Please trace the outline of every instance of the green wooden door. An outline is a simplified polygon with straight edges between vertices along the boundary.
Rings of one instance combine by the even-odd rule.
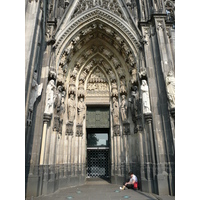
[[[109,107],[87,107],[86,122],[86,128],[109,128],[110,126],[110,116]]]

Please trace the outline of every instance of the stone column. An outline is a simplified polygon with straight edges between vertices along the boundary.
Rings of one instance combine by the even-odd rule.
[[[120,125],[114,125],[113,129],[114,133],[114,146],[115,150],[114,148],[115,154],[115,176],[120,174],[120,159],[121,161],[120,156],[120,152],[121,154],[120,149],[121,149],[120,146]]]
[[[115,135],[114,136],[114,174],[115,178],[117,174],[117,139]]]
[[[110,134],[111,148],[111,177],[114,177],[114,171],[115,167],[114,166],[115,162],[114,158],[115,160],[115,150],[114,146],[115,148],[114,136],[112,126],[110,132],[111,136]]]
[[[170,115],[171,113],[172,119],[169,121],[171,121],[172,133],[173,141],[174,151],[175,149],[175,108],[171,108],[170,111]]]
[[[124,145],[122,149],[122,151],[124,155],[124,159],[123,162],[125,159],[125,166],[124,166],[126,170],[124,171],[125,175],[124,173],[125,177],[130,170],[129,152],[129,145],[128,138],[130,134],[130,126],[129,122],[123,122],[123,129],[122,136],[123,134]]]
[[[55,158],[56,144],[56,138],[58,137],[56,137],[58,133],[57,132],[56,130],[53,130],[51,134],[50,147],[49,162],[50,165],[55,164]]]
[[[121,150],[122,152],[121,147],[121,142],[120,144],[121,137],[120,136],[116,136],[117,146],[117,170],[118,176],[121,175],[121,167],[120,169],[121,161]]]
[[[25,84],[26,82],[25,91],[25,120],[27,120],[29,101],[31,91],[32,79],[36,63],[38,58],[37,57],[37,46],[40,41],[39,40],[39,39],[41,24],[37,22],[42,20],[42,11],[40,8],[40,2],[35,2],[33,3],[27,3],[27,7],[25,17],[26,26],[25,27],[26,36],[25,41]]]
[[[141,180],[141,184],[140,186],[142,189],[143,192],[143,184],[146,180],[145,175],[144,163],[144,159],[143,144],[143,136],[141,132],[138,132],[139,144],[140,161],[140,170]]]
[[[43,122],[44,120],[43,128],[42,141],[41,145],[40,160],[40,165],[44,165],[45,147],[46,149],[46,137],[47,133],[48,121],[49,123],[51,119],[51,115],[45,114],[44,113]]]
[[[145,9],[144,0],[139,0],[140,14],[140,20],[143,21],[145,20]]]
[[[68,137],[68,150],[67,154],[68,166],[68,173],[70,177],[72,174],[72,169],[73,171],[72,166],[73,162],[72,155],[73,157],[72,152],[72,137],[74,136],[70,135]]]
[[[148,146],[149,142],[147,138],[147,134],[145,130],[144,131],[144,136],[145,148],[146,162],[146,172],[147,184],[146,188],[147,192],[151,192],[150,189],[151,181],[150,166],[149,157],[148,148],[149,150]]]
[[[29,146],[31,131],[32,123],[32,119],[33,111],[29,109],[27,120],[25,132],[25,156],[26,162],[24,163],[28,163],[29,161]]]
[[[154,142],[152,130],[152,114],[150,113],[146,114],[144,116],[148,126],[148,129],[150,141],[151,156],[152,168],[152,174],[153,178],[154,190],[153,192],[157,191],[156,190],[155,173],[156,175],[156,167],[155,152]]]

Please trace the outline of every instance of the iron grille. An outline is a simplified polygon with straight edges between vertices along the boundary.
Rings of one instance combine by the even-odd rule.
[[[92,178],[93,177],[107,178],[110,177],[109,162],[109,149],[87,149],[87,157],[88,163],[87,176]]]

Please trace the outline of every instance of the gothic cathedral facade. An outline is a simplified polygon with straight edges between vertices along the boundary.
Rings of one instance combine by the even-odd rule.
[[[88,178],[98,177],[107,179],[114,184],[121,184],[127,177],[128,172],[132,171],[138,177],[140,190],[151,193],[175,196],[175,0],[26,0],[25,5],[25,124],[25,159],[26,171],[25,175],[26,197],[37,196],[53,193],[61,188],[84,184]]]

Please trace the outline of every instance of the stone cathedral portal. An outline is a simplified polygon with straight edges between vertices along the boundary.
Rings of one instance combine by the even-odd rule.
[[[167,194],[174,195],[175,167],[174,159],[175,155],[174,134],[175,98],[174,56],[174,24],[175,14],[173,1],[165,0],[154,1],[138,0],[127,1],[121,0],[106,1],[81,0],[69,1],[59,0],[37,1],[26,1],[26,93],[26,146],[26,196],[38,196],[52,193],[61,188],[84,184],[88,178],[98,177],[109,180],[111,183],[120,184],[125,180],[129,171],[133,171],[138,177],[141,191],[159,194]],[[35,16],[35,20],[32,30],[29,26]]]

